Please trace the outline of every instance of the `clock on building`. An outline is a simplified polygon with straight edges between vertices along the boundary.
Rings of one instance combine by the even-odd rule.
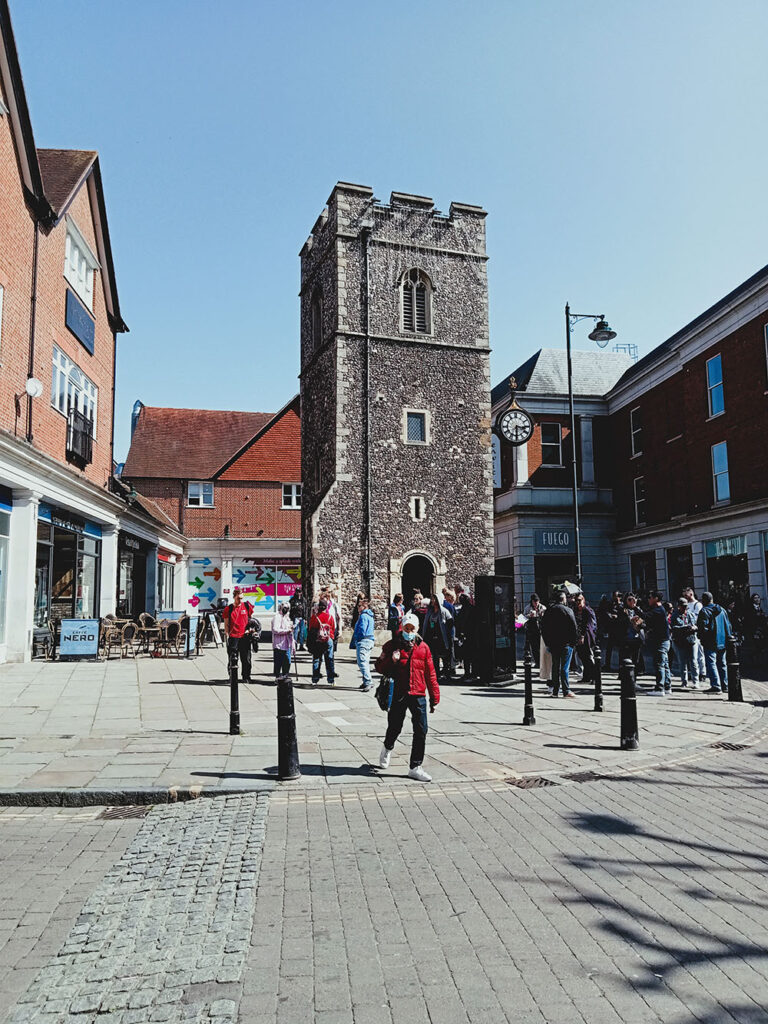
[[[498,432],[505,440],[516,446],[526,443],[531,437],[533,430],[533,422],[530,416],[518,405],[515,397],[516,383],[513,376],[510,380],[510,387],[512,395],[512,401],[508,409],[498,416],[496,427]]]

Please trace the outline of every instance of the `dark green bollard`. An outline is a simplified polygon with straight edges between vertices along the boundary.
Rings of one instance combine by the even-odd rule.
[[[594,706],[593,710],[596,712],[603,712],[602,669],[602,653],[598,644],[596,643],[593,651],[595,676],[594,683]]]
[[[726,641],[726,659],[728,679],[728,696],[729,702],[743,702],[739,656],[740,652],[740,646],[735,637],[728,637]]]
[[[301,772],[297,744],[297,738],[292,681],[290,675],[281,675],[277,681],[277,712],[278,734],[278,779],[283,780],[293,780],[301,777]]]
[[[532,678],[533,657],[530,646],[526,644],[524,656],[524,679],[525,693],[524,718],[522,724],[528,726],[536,724],[533,701]]]
[[[620,690],[620,747],[624,750],[635,750],[639,748],[637,706],[635,682],[635,668],[631,659],[624,659],[621,663],[619,668]]]

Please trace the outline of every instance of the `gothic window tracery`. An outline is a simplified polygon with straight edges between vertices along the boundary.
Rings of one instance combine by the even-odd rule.
[[[413,268],[404,274],[401,285],[401,327],[404,332],[422,334],[431,334],[431,304],[432,288],[431,281],[425,273],[417,268]]]

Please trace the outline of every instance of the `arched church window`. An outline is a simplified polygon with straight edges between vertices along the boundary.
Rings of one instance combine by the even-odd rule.
[[[311,340],[312,348],[315,349],[320,346],[322,339],[322,293],[317,289],[313,294],[311,302]]]
[[[431,334],[431,302],[432,286],[427,274],[414,267],[403,276],[401,287],[401,309],[402,331],[423,334]]]

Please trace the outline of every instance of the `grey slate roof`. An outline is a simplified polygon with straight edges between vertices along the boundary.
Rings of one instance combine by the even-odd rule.
[[[601,351],[572,350],[572,359],[574,396],[604,396],[634,364],[627,354]],[[512,373],[518,383],[518,392],[532,394],[567,395],[567,364],[565,349],[540,349]],[[492,390],[492,399],[494,403],[509,393],[508,376]]]

